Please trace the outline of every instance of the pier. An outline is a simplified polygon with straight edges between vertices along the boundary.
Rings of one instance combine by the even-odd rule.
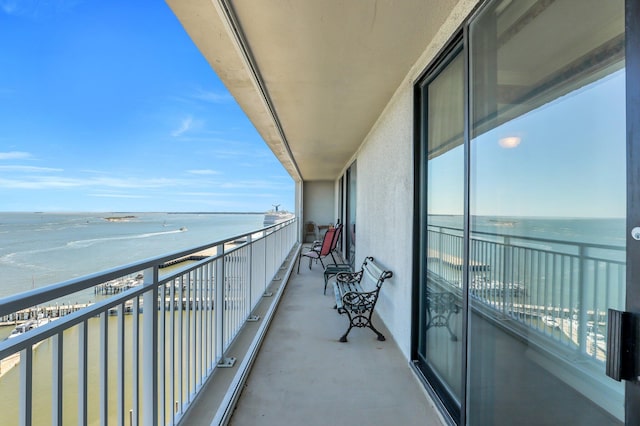
[[[438,250],[430,249],[428,251],[428,256],[429,260],[434,261],[440,261],[445,265],[453,269],[458,270],[462,270],[464,266],[463,259],[457,256],[445,253],[440,253]],[[469,260],[469,267],[471,271],[489,271],[491,268],[489,264],[482,263],[474,260]]]
[[[27,321],[34,320],[41,318],[58,318],[72,313],[90,306],[93,303],[77,303],[73,304],[60,304],[42,307],[33,307],[0,317],[0,326],[16,326]]]
[[[110,295],[117,294],[139,285],[143,283],[143,273],[139,273],[132,277],[127,277],[109,281],[105,283],[98,285],[94,287],[94,294],[105,295]]]
[[[192,256],[188,256],[168,261],[158,266],[161,269],[165,268],[182,263],[188,261],[199,261],[205,259],[210,256],[204,255],[190,255]]]
[[[45,318],[59,318],[90,306],[94,303],[78,303],[74,304],[66,304],[42,307],[35,307],[19,311],[15,313],[0,317],[0,327],[14,327],[29,321]],[[206,306],[211,306],[214,300],[208,299],[192,298],[188,299],[184,296],[182,300],[175,298],[172,303],[170,297],[165,297],[164,302],[161,296],[159,300],[158,308],[166,311],[193,310],[199,310]],[[126,301],[124,309],[124,314],[130,314],[133,312],[133,301]],[[117,308],[115,307],[108,310],[109,315],[117,315]],[[142,312],[142,306],[139,306],[139,311]]]

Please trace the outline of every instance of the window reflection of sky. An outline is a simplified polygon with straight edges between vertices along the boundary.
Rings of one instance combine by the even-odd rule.
[[[625,72],[620,70],[600,80],[559,98],[475,138],[472,143],[471,181],[472,215],[570,217],[624,217],[626,212],[625,123]],[[520,137],[520,144],[509,149],[502,148],[499,141],[507,137]],[[448,197],[453,193],[459,193],[461,182],[451,181],[451,192],[442,188],[440,196]],[[451,154],[441,162],[459,161],[460,154]]]

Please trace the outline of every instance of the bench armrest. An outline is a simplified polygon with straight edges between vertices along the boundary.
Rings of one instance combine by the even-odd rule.
[[[378,291],[376,290],[374,291],[367,292],[349,291],[344,294],[342,299],[344,307],[350,311],[361,312],[366,311],[371,309],[375,303],[377,296]]]
[[[359,272],[339,272],[336,276],[336,280],[339,282],[343,282],[347,283],[354,282],[360,282],[362,278],[363,272],[361,271],[357,271]]]

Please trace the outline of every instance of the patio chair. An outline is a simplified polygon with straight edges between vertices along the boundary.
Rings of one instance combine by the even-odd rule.
[[[324,264],[322,261],[323,258],[331,254],[332,254],[332,247],[334,243],[334,237],[336,232],[336,228],[331,228],[326,231],[321,246],[314,246],[308,251],[300,253],[298,265],[298,274],[299,272],[301,259],[303,256],[309,258],[309,270],[312,266],[312,260],[320,260],[320,261],[324,269]]]
[[[305,228],[305,241],[312,241],[315,243],[317,239],[318,241],[319,235],[319,230],[318,226],[315,222],[311,221],[310,221],[306,223]]]
[[[331,246],[330,253],[334,263],[334,265],[337,265],[337,262],[335,258],[334,253],[337,249],[337,247],[343,227],[343,225],[338,221],[335,227],[335,232]],[[317,251],[321,251],[321,247],[324,240],[317,240],[313,242],[313,249]]]
[[[341,272],[351,272],[352,268],[350,264],[344,263],[338,263],[334,256],[334,252],[336,252],[341,233],[343,226],[342,224],[338,224],[335,229],[336,229],[332,246],[330,254],[331,254],[333,261],[333,265],[328,265],[325,267],[324,276],[325,285],[324,288],[324,294],[326,294],[326,289],[329,278],[336,275]]]

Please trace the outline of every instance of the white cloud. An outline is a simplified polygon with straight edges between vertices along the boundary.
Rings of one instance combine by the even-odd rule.
[[[178,137],[189,131],[193,126],[193,118],[191,117],[185,117],[187,118],[183,119],[179,128],[171,133],[173,137]]]
[[[210,91],[200,90],[192,96],[194,98],[203,101],[213,103],[225,103],[233,100],[229,93],[221,93]]]
[[[172,187],[186,184],[186,182],[180,180],[164,178],[151,178],[145,179],[100,177],[88,180],[78,179],[79,182],[86,182],[88,186],[100,186],[112,188],[145,189]]]
[[[30,158],[31,154],[27,152],[11,151],[9,152],[0,152],[0,160],[22,159]]]
[[[83,186],[83,181],[77,179],[67,178],[32,177],[29,179],[0,179],[0,188],[13,189],[51,189],[77,187]]]
[[[180,193],[180,195],[184,196],[205,197],[221,197],[230,195],[228,193],[220,192],[183,192],[185,193]]]
[[[29,189],[38,190],[47,189],[78,188],[82,187],[89,188],[143,189],[155,189],[188,185],[188,181],[162,178],[154,178],[148,179],[97,177],[99,178],[87,178],[40,176],[29,176],[21,179],[0,179],[0,188],[11,189]]]
[[[221,174],[221,172],[213,170],[207,169],[201,169],[197,170],[189,170],[186,172],[192,174],[197,175],[217,175]]]
[[[88,196],[102,198],[114,198],[135,199],[146,199],[151,198],[151,197],[144,195],[126,194],[104,193],[94,193],[90,194],[87,194]]]
[[[61,172],[65,170],[57,168],[39,167],[34,166],[12,165],[0,165],[0,170],[4,171],[23,172],[27,173],[40,172]]]
[[[267,180],[244,180],[246,181],[227,182],[220,185],[221,188],[226,189],[280,189],[284,186],[282,183],[275,182]]]

